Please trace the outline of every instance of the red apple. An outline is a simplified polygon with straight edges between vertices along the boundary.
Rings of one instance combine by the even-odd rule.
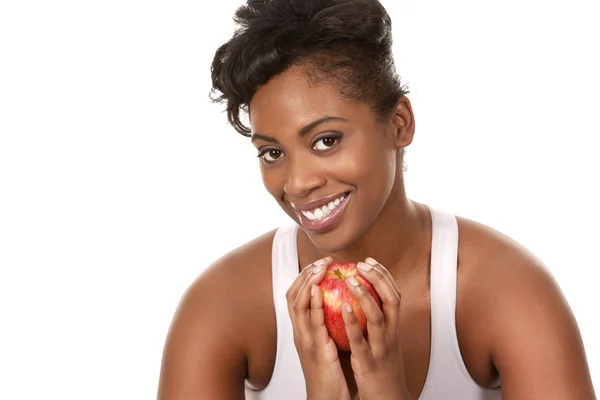
[[[381,301],[377,293],[371,283],[359,274],[357,267],[357,263],[342,263],[338,262],[330,264],[327,268],[324,279],[318,285],[322,293],[325,324],[331,337],[340,351],[349,351],[350,347],[342,315],[342,305],[347,302],[351,305],[363,335],[367,338],[367,319],[356,298],[352,293],[345,279],[353,275],[361,284],[373,297],[381,309]]]

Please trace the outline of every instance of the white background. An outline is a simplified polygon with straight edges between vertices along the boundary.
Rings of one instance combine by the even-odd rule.
[[[228,127],[221,106],[208,103],[209,67],[215,49],[232,35],[232,14],[241,1],[8,1],[0,5],[0,399],[149,399],[155,397],[163,343],[175,308],[186,287],[209,263],[244,242],[288,220],[262,186],[255,152],[248,141]],[[410,198],[486,223],[522,242],[549,266],[573,309],[581,329],[596,387],[600,387],[600,329],[596,323],[600,296],[596,279],[600,256],[597,138],[600,133],[599,14],[594,1],[384,1],[392,18],[398,71],[410,88],[417,124],[416,137],[407,154],[407,185]]]

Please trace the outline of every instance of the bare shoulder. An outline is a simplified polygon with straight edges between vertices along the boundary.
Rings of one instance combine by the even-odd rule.
[[[207,267],[189,287],[183,295],[172,321],[163,352],[158,398],[162,400],[185,398],[217,398],[244,399],[244,380],[247,374],[248,354],[252,345],[249,341],[253,334],[252,330],[265,325],[271,317],[266,310],[273,309],[271,296],[261,294],[271,290],[271,285],[265,285],[271,278],[271,249],[275,231],[271,231],[228,253]]]
[[[478,343],[472,347],[479,354],[487,354],[490,364],[502,380],[503,398],[558,398],[587,399],[594,398],[588,366],[578,326],[568,302],[547,266],[523,246],[509,237],[485,225],[463,218],[458,218],[460,242],[457,308],[458,334],[469,343]]]
[[[521,311],[524,307],[523,300],[527,300],[534,296],[550,305],[559,306],[562,310],[567,305],[559,286],[547,266],[537,257],[524,246],[506,235],[486,225],[464,218],[457,218],[459,227],[459,283],[464,291],[480,300],[485,300],[485,306],[494,308],[499,307],[517,306]]]
[[[462,270],[460,275],[465,284],[470,281],[479,285],[489,282],[495,287],[513,281],[517,283],[534,278],[533,280],[539,283],[539,279],[554,281],[548,268],[532,253],[521,244],[504,234],[484,224],[464,218],[457,218],[459,229],[459,262],[459,266]]]
[[[276,231],[273,230],[258,237],[226,254],[207,267],[190,286],[184,295],[176,315],[185,318],[191,317],[192,322],[196,320],[196,312],[208,305],[215,311],[214,316],[215,321],[220,321],[231,330],[229,327],[244,324],[244,318],[255,320],[257,310],[263,307],[257,307],[257,301],[261,301],[262,297],[256,294],[262,289],[271,290],[267,287],[271,277],[271,259],[273,239]],[[243,332],[238,331],[235,335],[239,335]],[[219,312],[224,310],[228,312]]]
[[[264,234],[226,254],[207,267],[189,287],[185,296],[204,295],[205,291],[209,291],[212,295],[228,297],[230,305],[233,299],[230,290],[239,290],[243,293],[253,294],[253,290],[243,290],[248,287],[248,283],[264,278],[265,273],[270,273],[270,269],[264,267],[271,265],[272,244],[276,229]]]

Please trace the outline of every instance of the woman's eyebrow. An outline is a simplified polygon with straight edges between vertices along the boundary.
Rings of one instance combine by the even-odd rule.
[[[303,137],[307,135],[311,131],[319,125],[328,122],[348,122],[346,118],[331,116],[325,116],[309,123],[301,128],[298,132],[298,136]],[[252,143],[256,140],[261,140],[274,143],[279,143],[278,140],[272,137],[258,133],[254,133],[251,138]]]

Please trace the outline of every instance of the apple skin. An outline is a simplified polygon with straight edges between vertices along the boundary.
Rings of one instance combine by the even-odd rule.
[[[367,319],[358,301],[351,291],[346,281],[347,277],[354,276],[375,300],[380,309],[382,307],[380,299],[376,291],[371,283],[359,274],[357,267],[358,263],[346,262],[345,263],[337,262],[329,265],[326,270],[325,276],[318,285],[321,290],[323,302],[323,307],[325,323],[330,336],[335,343],[339,351],[350,351],[349,342],[342,314],[342,305],[347,302],[351,305],[356,318],[363,335],[367,338]]]

